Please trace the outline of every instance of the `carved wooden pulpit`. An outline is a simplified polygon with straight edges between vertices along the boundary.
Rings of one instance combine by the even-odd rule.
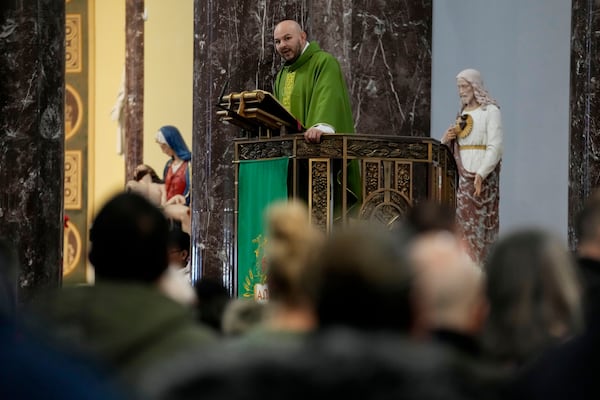
[[[221,95],[218,114],[222,121],[240,126],[244,136],[234,140],[235,183],[235,242],[237,246],[232,280],[238,287],[238,296],[257,297],[264,286],[264,275],[261,270],[264,239],[261,228],[246,234],[246,228],[260,225],[261,209],[254,212],[239,208],[246,203],[247,193],[253,194],[266,190],[260,173],[256,187],[248,184],[240,184],[242,165],[260,161],[284,160],[284,173],[279,175],[279,179],[284,181],[283,197],[295,197],[305,199],[308,205],[311,222],[329,232],[340,226],[344,226],[356,219],[374,221],[390,228],[401,219],[413,205],[422,200],[431,200],[455,206],[458,175],[454,160],[447,147],[433,138],[386,136],[359,134],[324,134],[319,144],[307,143],[301,132],[305,129],[282,105],[267,92],[254,91]],[[351,163],[358,164],[360,175],[358,202],[349,193],[349,167]],[[243,214],[253,217],[253,221],[240,223]],[[266,182],[267,187],[275,186]],[[253,197],[248,203],[256,201]]]
[[[289,195],[293,197],[307,197],[310,214],[312,222],[328,231],[332,230],[334,220],[333,211],[334,188],[333,179],[340,179],[343,188],[347,186],[348,169],[343,167],[337,177],[333,175],[334,163],[339,160],[344,167],[352,160],[358,160],[361,169],[362,193],[358,210],[349,213],[348,194],[344,189],[341,194],[341,210],[340,223],[347,224],[352,218],[367,219],[391,226],[401,218],[413,204],[427,199],[455,206],[458,175],[455,162],[447,147],[433,138],[384,136],[356,134],[324,134],[320,144],[307,143],[301,133],[269,138],[246,138],[235,140],[234,161],[266,159],[289,156],[291,163]],[[302,171],[307,177],[299,176]]]

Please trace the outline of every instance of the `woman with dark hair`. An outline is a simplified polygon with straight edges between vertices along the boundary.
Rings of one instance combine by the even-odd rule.
[[[191,153],[180,132],[176,127],[167,125],[160,128],[156,135],[156,141],[159,145],[164,153],[170,157],[165,165],[163,174],[166,192],[166,200],[167,204],[175,203],[189,205],[190,197],[190,189],[191,185],[190,170]]]
[[[535,358],[548,349],[577,333],[582,326],[581,294],[578,278],[573,259],[567,248],[556,238],[547,232],[541,230],[529,229],[514,232],[501,239],[492,249],[486,264],[486,292],[489,303],[489,312],[488,319],[483,335],[483,345],[486,353],[499,362],[515,366],[523,365]]]

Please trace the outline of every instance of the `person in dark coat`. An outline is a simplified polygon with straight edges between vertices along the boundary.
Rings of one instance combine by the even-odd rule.
[[[215,335],[209,329],[199,324],[195,319],[191,308],[187,308],[162,294],[159,290],[157,283],[168,268],[168,221],[161,211],[147,199],[135,193],[123,193],[117,195],[107,202],[97,215],[90,230],[91,249],[88,258],[95,268],[96,282],[90,286],[68,287],[43,295],[36,301],[33,309],[56,338],[70,347],[95,358],[114,371],[117,378],[128,384],[135,381],[136,376],[152,365],[165,362],[175,355],[192,347],[204,346],[215,341]]]

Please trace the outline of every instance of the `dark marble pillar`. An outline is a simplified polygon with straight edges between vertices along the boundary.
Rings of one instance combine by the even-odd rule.
[[[573,229],[574,218],[581,208],[584,201],[592,191],[600,186],[600,127],[597,116],[600,112],[600,37],[597,33],[600,29],[600,2],[587,0],[572,0],[572,7],[571,64],[570,125],[569,196],[569,229],[568,227],[570,248],[575,248],[576,240]]]
[[[232,139],[239,133],[236,127],[223,125],[216,117],[216,104],[219,93],[254,89],[272,90],[272,82],[281,65],[280,58],[274,52],[272,36],[274,24],[284,19],[295,19],[304,27],[310,40],[316,40],[324,50],[331,52],[339,59],[348,83],[357,131],[364,134],[377,134],[429,136],[431,65],[431,1],[389,1],[343,0],[336,2],[321,0],[241,2],[234,0],[195,0],[194,110],[192,223],[194,227],[193,279],[199,275],[215,278],[231,277],[233,245],[230,240],[234,226],[234,175]]]
[[[323,0],[313,0],[310,15],[309,37],[319,42],[321,47],[336,55],[344,70],[352,102],[356,131],[360,133],[405,136],[429,136],[430,124],[432,0],[410,1],[390,1],[342,0],[336,7]]]
[[[0,10],[0,95],[0,236],[9,241],[17,253],[21,267],[18,285],[21,303],[27,301],[40,289],[59,286],[62,274],[64,129],[65,35],[65,1],[46,0],[2,1]]]
[[[349,83],[357,132],[403,136],[429,136],[430,128],[432,1],[428,0],[412,1],[382,1],[354,0],[353,5],[352,32],[352,79]]]
[[[126,88],[125,121],[126,149],[125,169],[126,179],[132,179],[135,167],[143,162],[143,120],[144,86],[144,0],[126,0]]]

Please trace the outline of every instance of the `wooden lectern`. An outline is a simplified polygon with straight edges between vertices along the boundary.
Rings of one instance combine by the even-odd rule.
[[[240,127],[247,137],[255,137],[266,138],[283,135],[287,133],[297,133],[305,130],[301,123],[290,113],[285,109],[283,105],[268,92],[260,90],[255,90],[235,93],[231,93],[220,97],[218,105],[219,110],[217,114],[222,122],[231,123]]]

